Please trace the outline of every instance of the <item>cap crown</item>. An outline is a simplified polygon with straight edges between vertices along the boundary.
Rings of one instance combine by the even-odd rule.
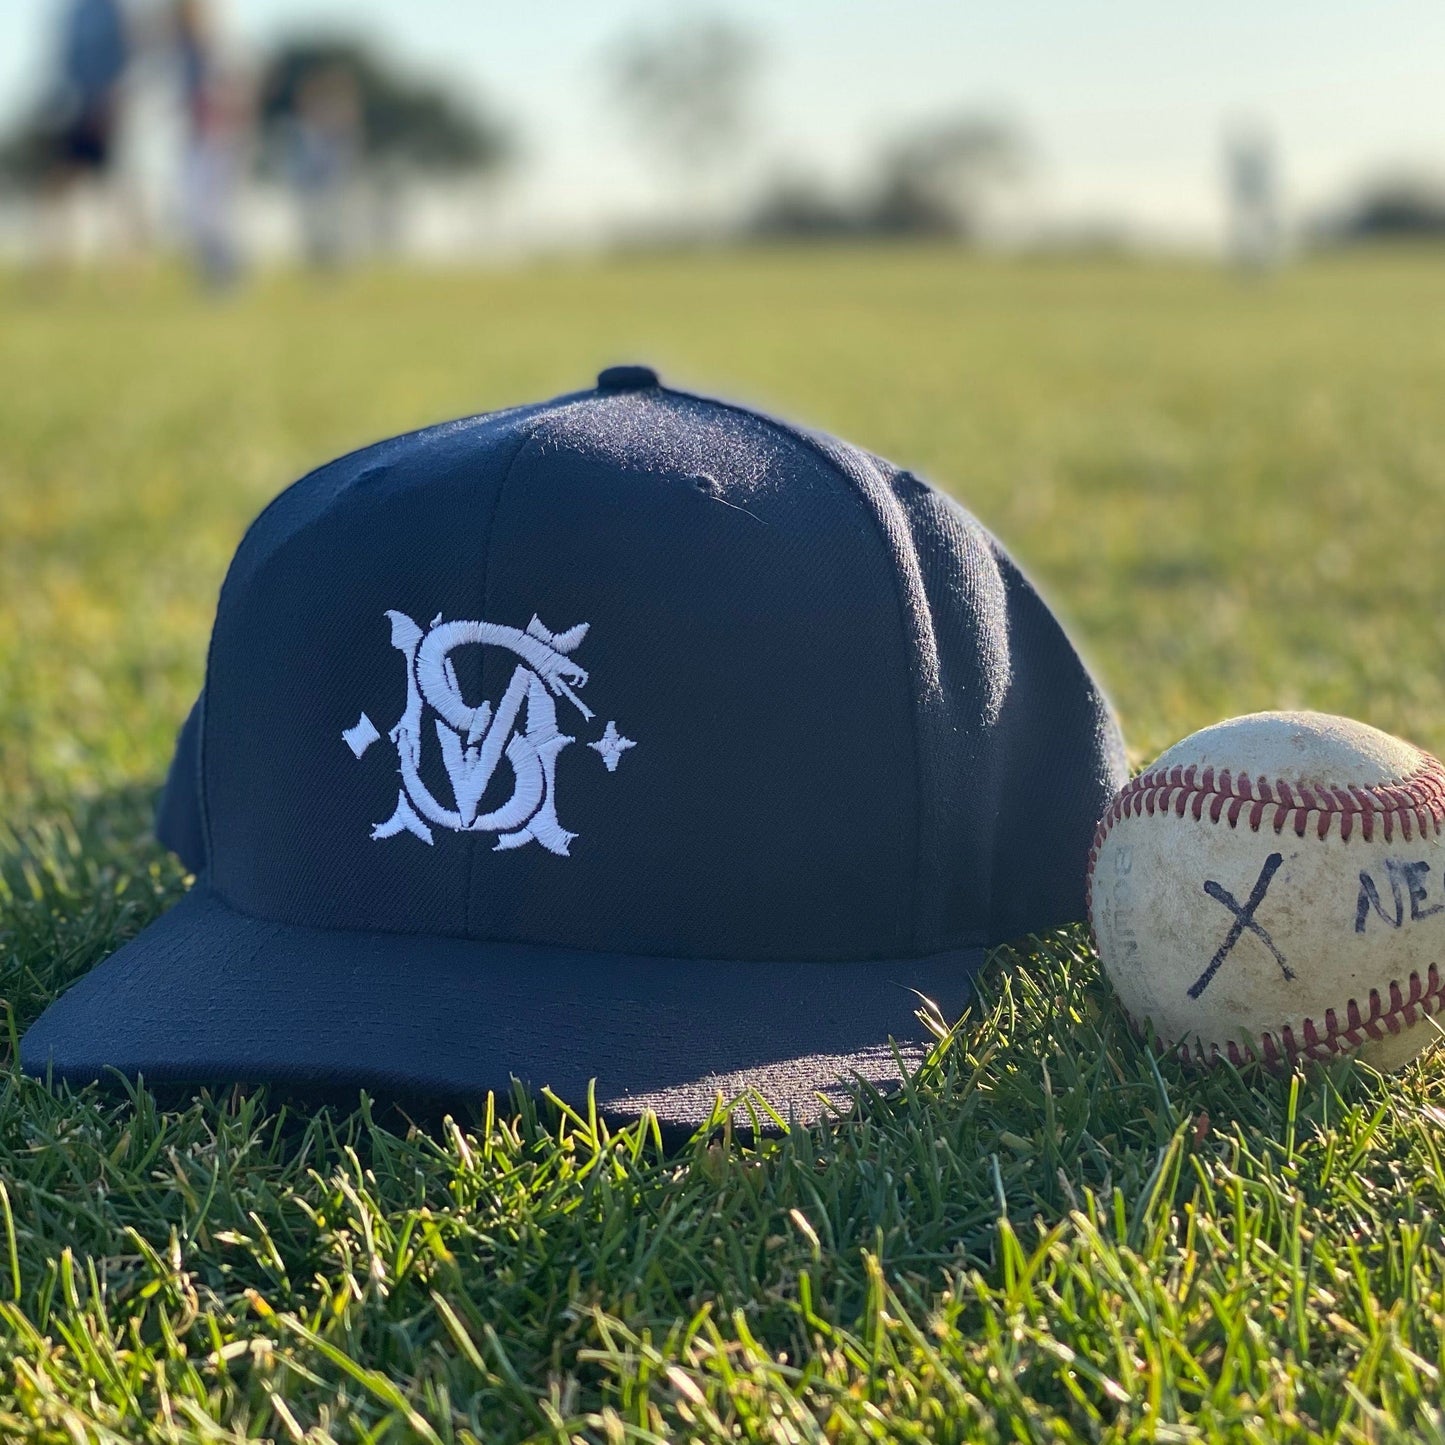
[[[547,944],[606,953],[744,960],[902,958],[995,941],[1083,916],[1084,863],[1094,823],[1123,777],[1121,745],[1107,707],[1053,617],[994,540],[950,499],[859,451],[728,406],[653,387],[597,393],[441,426],[379,444],[319,469],[279,496],[246,534],[221,593],[199,723],[201,818],[212,886],[238,910],[280,923]]]

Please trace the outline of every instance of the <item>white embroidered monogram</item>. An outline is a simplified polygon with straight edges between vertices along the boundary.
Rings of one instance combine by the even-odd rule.
[[[587,636],[588,623],[579,624],[561,633],[551,633],[535,615],[525,630],[483,621],[443,621],[439,614],[425,631],[404,613],[388,610],[392,644],[407,661],[407,706],[387,737],[396,746],[402,781],[393,815],[372,828],[371,837],[380,841],[408,831],[431,846],[433,824],[456,832],[495,832],[497,850],[517,848],[533,841],[563,857],[577,835],[564,829],[557,818],[555,792],[556,758],[575,738],[559,731],[555,698],[564,698],[588,721],[594,716],[577,695],[589,674],[569,656]],[[473,644],[504,648],[520,659],[496,708],[487,699],[471,706],[463,695],[451,655],[457,648]],[[438,800],[420,776],[425,712],[428,706],[435,714],[435,730],[453,797],[451,808]],[[601,738],[587,745],[600,753],[608,773],[615,772],[623,750],[636,746],[609,721]],[[511,797],[485,813],[477,811],[503,755],[511,766],[514,782]],[[381,735],[364,711],[354,726],[343,731],[342,738],[358,760]]]

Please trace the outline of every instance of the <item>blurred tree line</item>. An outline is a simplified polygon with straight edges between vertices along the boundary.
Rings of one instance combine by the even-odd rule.
[[[1384,175],[1366,183],[1349,203],[1337,212],[1319,219],[1313,228],[1315,239],[1324,244],[1349,244],[1376,241],[1445,240],[1445,186],[1428,176],[1406,175]]]
[[[879,147],[864,184],[844,196],[832,192],[820,181],[801,173],[786,174],[743,209],[743,235],[760,239],[925,236],[970,240],[978,236],[986,206],[997,189],[1018,178],[1026,168],[1029,150],[1018,130],[998,118],[964,113],[928,123]],[[702,193],[710,175],[735,166],[750,137],[758,78],[765,56],[752,34],[718,18],[690,17],[625,35],[606,56],[612,94],[640,140],[668,171],[671,180]]]
[[[264,173],[279,173],[289,131],[303,109],[308,90],[320,77],[344,77],[356,100],[358,158],[368,167],[434,174],[495,171],[514,155],[511,129],[473,96],[465,104],[442,85],[400,70],[375,49],[356,39],[320,37],[284,40],[264,59],[256,89],[259,163]],[[42,185],[49,168],[56,106],[53,96],[42,95],[0,144],[0,178],[22,191]]]
[[[684,234],[719,227],[747,238],[909,236],[974,238],[987,196],[1023,171],[1028,150],[1015,130],[998,120],[965,114],[930,124],[879,146],[865,183],[843,198],[796,172],[744,197],[733,196],[724,220],[714,180],[737,169],[755,137],[758,81],[766,58],[754,34],[727,20],[695,14],[624,33],[598,57],[608,99],[643,151],[657,163]],[[306,132],[326,131],[385,197],[407,175],[459,175],[497,172],[516,157],[513,129],[473,93],[462,99],[434,80],[402,69],[376,47],[342,35],[286,39],[265,56],[254,82],[254,164],[261,174],[307,187]],[[0,179],[19,189],[38,190],[46,183],[55,121],[53,97],[44,96],[0,144]]]
[[[979,238],[989,203],[997,191],[1020,177],[1029,163],[1028,146],[1019,132],[1007,123],[991,117],[964,114],[920,127],[916,132],[884,146],[874,163],[871,179],[854,194],[840,198],[806,177],[786,177],[767,191],[749,218],[748,231],[759,238],[878,238],[915,236],[970,241]]]
[[[661,171],[674,222],[669,237],[725,234],[746,239],[837,239],[923,236],[966,242],[980,239],[995,201],[1025,174],[1031,164],[1031,147],[1017,127],[996,116],[963,110],[917,124],[905,134],[878,137],[849,186],[830,185],[812,172],[774,157],[774,179],[760,188],[734,185],[725,197],[718,180],[744,177],[742,165],[758,136],[759,80],[767,58],[755,35],[730,21],[695,12],[623,34],[598,57],[608,101]],[[386,52],[355,39],[336,36],[287,39],[265,56],[254,84],[255,164],[261,173],[304,186],[303,144],[308,118],[344,131],[356,165],[383,201],[410,175],[474,175],[498,172],[517,157],[513,127],[473,92],[462,98],[437,81],[399,67]],[[1445,191],[1424,181],[1395,178],[1370,183],[1338,211],[1313,223],[1309,237],[1321,245],[1397,237],[1445,237]],[[0,142],[0,182],[21,190],[43,190],[52,161],[56,98],[43,95]]]
[[[413,78],[391,67],[376,51],[357,41],[339,37],[286,41],[270,56],[260,80],[258,105],[263,167],[275,167],[279,141],[302,107],[307,86],[321,75],[346,75],[354,88],[359,112],[359,143],[363,159],[370,164],[438,174],[496,170],[513,156],[513,139],[508,126],[472,99],[464,105],[448,91],[431,81]]]

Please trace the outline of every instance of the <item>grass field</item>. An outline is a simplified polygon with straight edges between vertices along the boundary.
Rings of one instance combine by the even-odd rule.
[[[200,675],[218,583],[244,526],[264,501],[311,464],[394,430],[582,386],[604,363],[648,359],[669,379],[762,402],[881,452],[950,488],[1005,540],[1065,617],[1118,704],[1136,763],[1220,715],[1289,704],[1347,712],[1445,752],[1445,326],[1445,256],[1423,254],[1310,264],[1259,286],[1187,266],[984,262],[904,251],[554,265],[482,277],[361,275],[316,288],[279,277],[222,306],[201,303],[178,278],[97,276],[44,295],[0,277],[0,985],[9,1021],[0,1120],[0,1439],[79,1440],[1445,1440],[1445,1054],[1387,1081],[1358,1068],[1290,1078],[1186,1075],[1129,1036],[1080,931],[994,961],[979,1005],[906,1090],[856,1121],[749,1148],[726,1136],[665,1156],[645,1128],[609,1135],[587,1112],[498,1100],[495,1112],[413,1131],[368,1106],[302,1117],[265,1092],[169,1101],[47,1091],[14,1073],[15,1039],[50,998],[183,893],[186,879],[148,837],[149,807]]]

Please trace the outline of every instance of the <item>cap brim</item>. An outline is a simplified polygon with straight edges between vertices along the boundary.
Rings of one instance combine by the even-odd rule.
[[[664,1125],[694,1127],[710,1117],[717,1101],[755,1090],[787,1121],[812,1122],[833,1102],[846,1109],[860,1079],[885,1091],[899,1082],[898,1059],[915,1067],[933,1039],[917,1013],[930,1005],[948,1022],[962,1013],[982,948],[894,962],[730,962],[598,954],[535,945],[306,928],[254,919],[233,909],[202,883],[140,936],[108,958],[48,1008],[21,1041],[21,1067],[33,1074],[86,1083],[113,1070],[153,1082],[200,1084],[239,1081],[461,1099],[506,1092],[514,1079],[580,1104],[592,1079],[603,1114],[626,1119],[650,1108]]]

